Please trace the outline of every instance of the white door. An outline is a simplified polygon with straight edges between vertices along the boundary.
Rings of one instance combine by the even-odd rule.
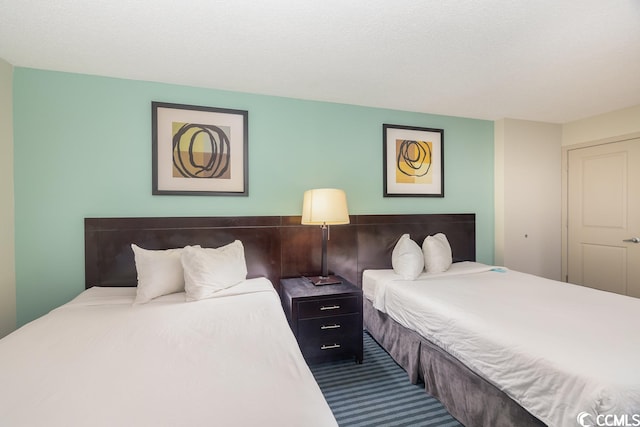
[[[567,270],[569,282],[608,291],[640,297],[640,137],[629,140],[576,149],[568,151],[568,260]]]

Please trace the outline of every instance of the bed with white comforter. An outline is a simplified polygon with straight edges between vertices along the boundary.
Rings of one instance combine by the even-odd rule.
[[[626,417],[631,423],[640,413],[640,300],[472,262],[455,263],[447,272],[433,274],[423,273],[414,281],[404,280],[391,270],[366,270],[363,275],[363,292],[376,309],[387,314],[401,325],[416,332],[447,351],[479,375],[495,385],[532,414],[550,426],[575,426],[580,413],[595,425],[596,415],[609,414]]]
[[[136,288],[90,288],[71,301],[21,328],[0,341],[0,425],[5,426],[290,426],[336,426],[336,421],[304,360],[286,320],[277,294],[268,279],[249,279],[217,293],[215,297],[186,303],[184,292],[165,295],[144,304],[133,304]]]

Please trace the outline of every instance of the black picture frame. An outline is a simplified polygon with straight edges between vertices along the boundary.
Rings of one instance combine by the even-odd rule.
[[[444,197],[444,129],[388,124],[383,124],[383,197]]]
[[[152,195],[165,195],[248,196],[248,111],[222,108],[169,103],[152,101]]]

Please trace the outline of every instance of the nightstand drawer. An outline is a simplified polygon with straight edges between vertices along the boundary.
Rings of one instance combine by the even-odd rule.
[[[352,354],[361,346],[362,332],[359,327],[359,314],[351,314],[349,315],[335,316],[328,318],[320,318],[304,320],[300,320],[298,324],[299,330],[299,334],[298,339],[301,350],[307,359],[315,359],[335,356],[345,354]]]
[[[299,320],[298,325],[298,334],[305,337],[316,338],[321,340],[328,339],[338,339],[346,335],[358,334],[359,318],[359,314],[344,315],[321,318],[316,318],[303,320]]]
[[[317,299],[300,302],[298,306],[298,319],[304,319],[331,316],[354,313],[360,313],[362,309],[359,305],[359,298],[355,296],[348,297]]]

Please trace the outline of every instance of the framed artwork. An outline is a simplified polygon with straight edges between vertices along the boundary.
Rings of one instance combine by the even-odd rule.
[[[444,131],[439,129],[383,124],[383,179],[384,197],[444,197]]]
[[[152,144],[153,186],[152,195],[248,195],[248,111],[155,102],[152,102]]]

